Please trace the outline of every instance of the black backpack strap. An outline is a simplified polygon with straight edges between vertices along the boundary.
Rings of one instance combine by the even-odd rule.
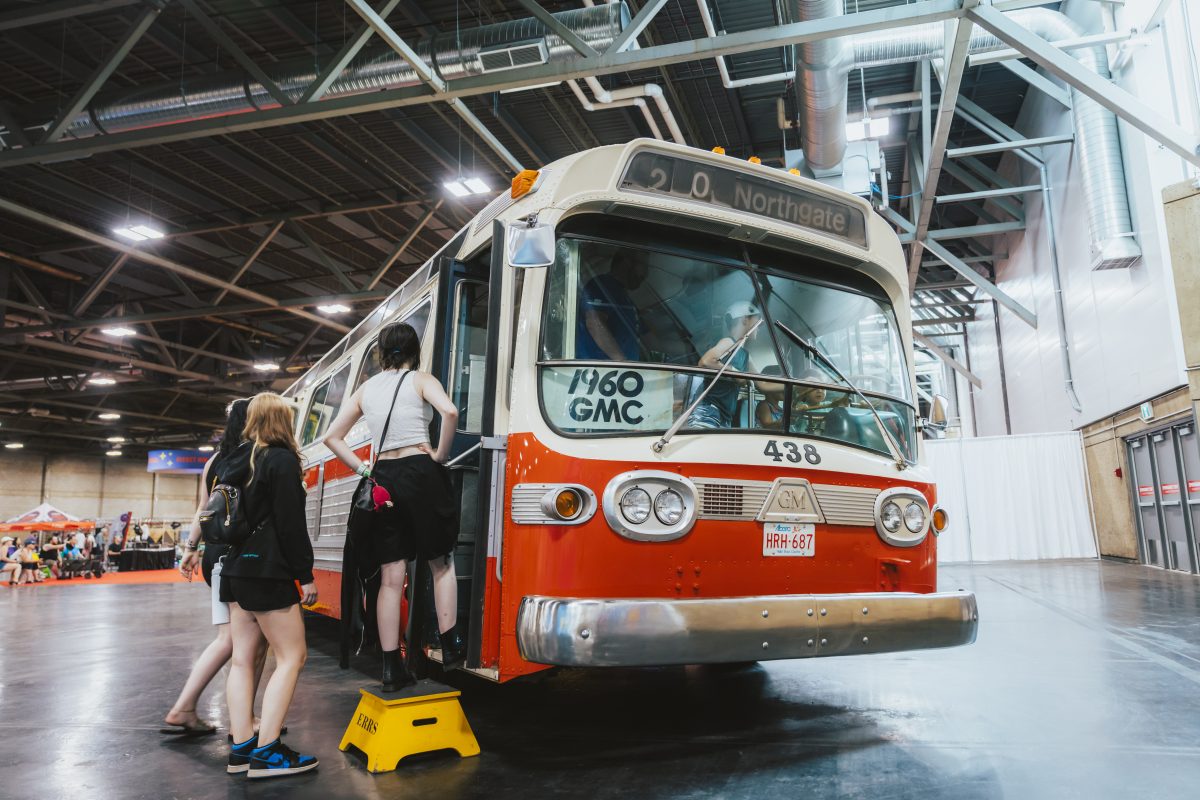
[[[373,469],[384,444],[386,441],[386,436],[390,425],[390,421],[401,386],[411,370],[406,370],[397,383],[397,384],[385,422],[380,439],[372,456],[371,468]]]

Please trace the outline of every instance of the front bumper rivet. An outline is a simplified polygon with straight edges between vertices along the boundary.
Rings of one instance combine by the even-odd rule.
[[[807,646],[811,648],[814,644],[814,640],[812,639],[808,639],[807,642]]]
[[[807,610],[807,615],[811,617],[814,613],[814,610],[810,608],[810,609]]]
[[[590,638],[591,633],[590,629],[585,628],[580,631],[581,638],[586,639]]]
[[[821,617],[822,616],[826,616],[827,614],[827,609],[822,608],[820,612]]]
[[[828,643],[828,639],[823,637],[820,641],[820,645],[825,647]]]
[[[869,637],[865,636],[862,639],[862,642],[864,645],[869,643]]]
[[[769,646],[769,642],[763,642],[762,645],[762,649],[766,650]]]
[[[864,615],[868,615],[868,608],[866,607],[865,606],[862,610],[862,614]]]
[[[762,617],[764,618],[768,618],[769,616],[769,611],[765,609],[762,612]]]

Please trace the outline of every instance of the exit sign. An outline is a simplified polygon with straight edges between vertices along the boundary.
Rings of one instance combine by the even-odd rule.
[[[1154,418],[1154,411],[1152,402],[1148,401],[1141,404],[1139,410],[1141,419],[1148,422]]]

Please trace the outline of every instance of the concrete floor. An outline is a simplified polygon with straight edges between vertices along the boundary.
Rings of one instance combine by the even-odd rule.
[[[184,743],[167,742],[156,730],[192,662],[209,638],[207,594],[199,585],[87,586],[0,591],[5,633],[0,652],[0,796],[7,798],[279,798],[408,797],[437,800],[465,797],[734,798],[1195,798],[1200,761],[1200,580],[1146,567],[1101,561],[947,566],[940,585],[977,592],[982,624],[976,645],[953,650],[841,659],[777,662],[743,669],[671,668],[653,670],[561,671],[500,687],[460,676],[467,712],[484,752],[474,759],[438,755],[405,762],[397,772],[372,777],[358,759],[335,749],[375,659],[364,659],[347,673],[336,666],[336,628],[323,619],[310,620],[310,659],[289,718],[291,745],[321,758],[319,771],[293,778],[253,783],[224,775],[225,736]],[[204,697],[202,714],[225,722],[220,680]]]

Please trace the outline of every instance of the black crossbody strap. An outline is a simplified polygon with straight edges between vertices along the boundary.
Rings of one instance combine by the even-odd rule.
[[[386,436],[390,425],[390,421],[401,386],[411,370],[407,370],[400,378],[397,384],[385,422],[380,439],[372,456],[372,461],[371,468],[373,469],[380,453],[386,441]]]

